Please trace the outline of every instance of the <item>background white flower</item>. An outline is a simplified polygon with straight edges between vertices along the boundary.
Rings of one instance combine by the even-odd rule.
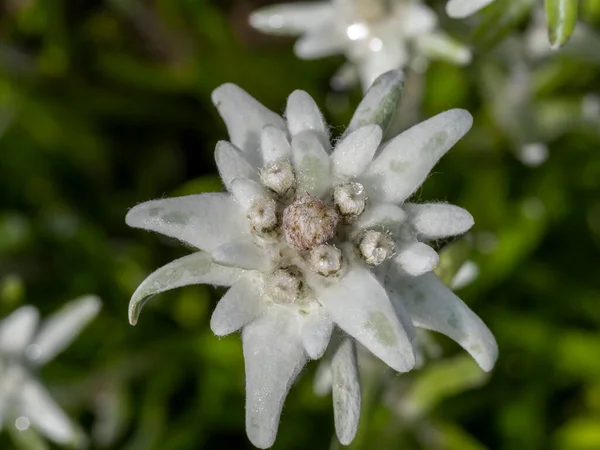
[[[83,434],[54,401],[44,386],[31,371],[49,362],[72,342],[86,325],[96,316],[102,306],[100,300],[94,296],[85,296],[70,302],[43,322],[38,328],[38,310],[32,306],[21,307],[0,322],[0,426],[15,426],[22,430],[31,426],[56,443],[63,445],[81,446],[87,440]]]
[[[360,79],[363,89],[367,89],[378,76],[390,70],[403,68],[420,57],[420,62],[431,58],[447,60],[459,64],[468,64],[472,57],[468,49],[437,29],[437,15],[419,0],[335,0],[314,3],[304,2],[268,6],[251,13],[250,25],[266,33],[286,35],[302,35],[295,45],[295,53],[301,59],[315,59],[337,54],[345,54],[349,62],[341,68],[331,81],[335,89],[345,89]]]
[[[446,333],[467,349],[485,370],[490,370],[498,353],[493,336],[481,321],[431,273],[437,262],[437,253],[422,241],[463,234],[474,222],[469,213],[455,206],[440,204],[398,206],[418,188],[437,161],[471,127],[472,117],[464,110],[449,110],[416,126],[381,145],[382,138],[399,99],[403,83],[402,73],[395,70],[379,77],[359,106],[342,138],[332,148],[326,124],[310,95],[298,90],[289,96],[284,119],[267,109],[234,84],[225,84],[213,92],[213,100],[226,124],[232,142],[218,142],[214,156],[227,193],[214,193],[151,201],[132,208],[125,219],[129,225],[173,236],[201,250],[155,271],[138,288],[130,301],[130,321],[134,324],[145,301],[154,294],[189,284],[204,283],[231,287],[218,304],[211,318],[211,328],[216,335],[226,335],[242,328],[246,373],[246,427],[251,442],[264,449],[274,443],[283,402],[291,385],[308,359],[319,359],[326,350],[335,324],[348,335],[338,349],[333,372],[334,384],[341,390],[334,394],[336,431],[342,443],[349,443],[355,435],[360,409],[360,394],[354,348],[356,340],[399,373],[414,368],[413,325]]]
[[[453,18],[464,18],[473,14],[492,3],[495,0],[448,0],[446,7],[446,11],[449,16]]]

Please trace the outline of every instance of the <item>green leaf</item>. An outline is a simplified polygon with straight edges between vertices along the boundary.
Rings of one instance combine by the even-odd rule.
[[[566,43],[569,39],[574,29],[578,13],[578,0],[545,0],[546,17],[550,44],[552,49],[556,50]]]

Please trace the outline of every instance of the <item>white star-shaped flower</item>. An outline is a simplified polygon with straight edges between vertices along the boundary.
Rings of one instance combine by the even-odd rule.
[[[435,251],[422,242],[465,233],[474,223],[470,213],[458,207],[440,203],[418,205],[403,202],[419,187],[439,158],[469,130],[473,120],[467,111],[456,109],[442,113],[383,143],[383,132],[395,111],[403,83],[402,72],[392,71],[378,78],[355,113],[343,137],[332,146],[327,127],[313,99],[304,91],[296,91],[289,96],[284,119],[266,108],[237,86],[228,83],[214,90],[213,100],[226,124],[232,142],[218,142],[214,156],[227,193],[212,193],[149,201],[130,209],[125,221],[131,226],[155,231],[184,241],[200,250],[166,265],[149,276],[138,288],[130,301],[130,320],[134,325],[145,301],[154,294],[185,285],[203,283],[231,287],[218,304],[211,318],[211,330],[220,337],[241,329],[247,377],[246,425],[249,438],[257,447],[268,448],[274,443],[283,402],[291,385],[308,360],[322,357],[335,325],[353,338],[341,350],[338,386],[344,398],[335,403],[336,429],[343,444],[351,441],[356,430],[360,406],[356,365],[352,358],[355,339],[397,372],[411,371],[415,364],[412,340],[415,325],[447,334],[468,350],[485,370],[490,370],[498,354],[494,338],[482,321],[431,272],[439,259]]]
[[[59,353],[66,348],[81,331],[99,312],[101,305],[100,300],[94,296],[85,296],[68,303],[52,316],[46,319],[38,329],[38,310],[32,306],[21,307],[0,322],[0,427],[10,422],[21,429],[31,426],[58,444],[78,446],[85,442],[85,436],[55,402],[45,388],[31,371],[50,361]]]
[[[249,21],[253,27],[266,33],[285,35],[302,35],[295,45],[295,54],[302,59],[315,59],[337,54],[345,54],[349,62],[333,77],[332,84],[337,89],[343,89],[353,84],[359,78],[365,91],[378,76],[390,70],[403,68],[415,60],[442,59],[459,64],[468,64],[472,58],[469,49],[437,30],[437,18],[434,12],[419,0],[334,0],[321,2],[304,2],[275,5],[262,8],[252,13]]]

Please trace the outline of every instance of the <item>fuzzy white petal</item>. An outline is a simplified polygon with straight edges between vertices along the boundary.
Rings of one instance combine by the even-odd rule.
[[[264,271],[265,272],[271,269],[272,263],[265,253],[265,251],[249,240],[242,240],[240,241],[235,241],[223,244],[212,251],[211,254],[214,262],[221,265],[243,269]]]
[[[335,27],[328,23],[326,26],[312,29],[298,39],[294,47],[295,54],[298,58],[308,60],[313,59],[317,59],[343,53],[347,43],[345,36],[337,31]]]
[[[394,263],[398,264],[407,274],[414,276],[419,276],[431,271],[436,267],[439,261],[439,256],[436,251],[424,243],[418,242],[406,244],[398,248],[398,252],[394,259]]]
[[[367,170],[365,178],[370,186],[369,193],[378,199],[393,203],[401,203],[421,185],[431,170],[441,157],[471,128],[473,118],[466,110],[454,109],[439,114],[407,130],[389,142]]]
[[[358,218],[355,223],[356,228],[361,229],[384,227],[385,230],[396,231],[401,224],[406,220],[407,216],[403,209],[395,205],[387,203],[376,203],[374,204],[369,204],[363,213]]]
[[[328,142],[328,130],[322,115],[318,107],[312,97],[307,93],[300,90],[295,90],[288,98],[286,109],[286,117],[289,131],[292,137],[305,131],[311,131]]]
[[[20,391],[18,395],[19,407],[19,414],[29,419],[32,426],[40,431],[50,439],[55,442],[64,445],[70,444],[73,445],[77,440],[78,434],[73,423],[52,398],[44,386],[34,379],[27,375],[24,380]]]
[[[450,17],[455,18],[464,18],[474,13],[488,5],[492,3],[495,0],[448,0],[448,3],[446,5],[446,12]]]
[[[31,352],[27,352],[30,358],[35,364],[40,365],[44,364],[52,359],[72,342],[89,322],[96,317],[100,310],[102,305],[98,297],[90,295],[79,298],[69,302],[59,310],[43,322],[32,343]]]
[[[271,447],[275,440],[283,403],[292,384],[307,361],[307,357],[300,335],[300,326],[296,316],[298,312],[289,307],[274,305],[268,311],[243,329],[243,347],[246,371],[246,429],[249,439],[256,447],[263,448]]]
[[[330,163],[329,156],[324,149],[318,137],[313,132],[306,131],[293,137],[292,141],[293,157],[293,161],[297,179],[297,192],[301,194],[308,193],[317,197],[325,194],[331,186],[330,167]]]
[[[334,324],[329,315],[322,307],[317,310],[311,311],[306,317],[302,329],[302,339],[305,350],[311,359],[318,359],[322,357],[329,343],[333,329]]]
[[[231,191],[233,195],[243,209],[246,210],[251,207],[254,202],[261,199],[266,199],[267,201],[270,197],[263,187],[255,181],[244,178],[237,178],[232,181],[231,186]]]
[[[398,18],[402,21],[402,27],[401,31],[404,37],[411,37],[430,34],[434,30],[437,25],[437,15],[431,8],[420,2],[410,2],[403,5],[400,10],[402,15]]]
[[[418,36],[415,40],[415,45],[417,49],[427,57],[433,59],[438,59],[450,62],[459,65],[465,65],[471,62],[472,58],[471,51],[465,45],[443,33],[429,33]]]
[[[261,149],[263,160],[265,164],[285,160],[291,160],[292,153],[290,144],[287,137],[287,133],[279,128],[271,125],[266,125],[261,132]]]
[[[448,336],[454,340],[470,353],[484,371],[491,370],[497,358],[498,350],[494,337],[482,320],[433,273],[429,273],[419,277],[405,277],[396,279],[395,284],[400,295],[399,299],[406,308],[416,326],[440,332]]]
[[[130,323],[135,324],[144,305],[151,296],[176,288],[196,284],[210,284],[220,286],[231,286],[237,282],[244,271],[236,268],[222,266],[213,262],[211,256],[204,252],[197,252],[176,260],[160,268],[148,276],[139,286],[134,293],[129,304],[129,317]]]
[[[248,274],[240,279],[237,283],[228,290],[218,303],[211,317],[210,326],[213,333],[219,336],[224,336],[236,331],[252,321],[263,312],[265,303],[263,302],[261,297],[257,278]]]
[[[128,226],[157,232],[178,239],[202,250],[209,251],[226,242],[238,239],[248,232],[247,222],[242,210],[229,195],[221,193],[208,193],[149,201],[138,205],[129,210],[125,220]]]
[[[332,168],[334,176],[352,178],[361,174],[372,160],[374,154],[382,139],[382,129],[377,125],[366,125],[344,136],[335,149],[331,156],[333,168]]]
[[[0,351],[17,355],[22,354],[30,343],[37,326],[39,317],[38,310],[32,306],[22,306],[0,322]]]
[[[255,28],[265,33],[277,35],[289,35],[293,36],[302,34],[312,28],[320,26],[332,20],[334,11],[331,2],[301,2],[295,3],[267,6],[254,11],[249,18],[249,23]]]
[[[462,234],[469,230],[474,225],[474,220],[471,214],[464,209],[454,205],[439,203],[417,204],[409,204],[407,203],[402,206],[409,215],[409,221],[418,233],[420,239],[429,240],[439,239]]]
[[[408,337],[398,320],[388,297],[384,289],[370,272],[359,264],[352,266],[347,274],[339,282],[326,286],[313,285],[318,298],[329,311],[330,315],[340,328],[356,339],[374,354],[398,372],[407,372],[414,367],[415,361],[412,346]]]
[[[336,350],[331,363],[332,381],[332,396],[334,408],[334,416],[336,433],[342,445],[349,445],[355,437],[358,427],[361,408],[361,391],[356,352],[356,348],[354,340],[350,338],[345,338]]]
[[[398,70],[394,70],[379,76],[368,90],[356,110],[345,133],[349,133],[363,126],[374,124],[379,125],[384,132],[387,128],[396,110],[404,85],[404,76],[402,72]]]
[[[281,117],[264,106],[239,87],[228,82],[214,90],[212,94],[212,101],[217,108],[226,125],[232,143],[243,151],[251,162],[256,166],[260,166],[259,138],[262,128],[266,125],[273,125],[285,131],[285,123]]]
[[[234,179],[239,178],[258,180],[258,173],[256,168],[247,160],[242,151],[233,146],[232,144],[226,141],[221,141],[217,143],[215,151],[215,161],[222,181],[228,191],[231,191],[231,184]]]

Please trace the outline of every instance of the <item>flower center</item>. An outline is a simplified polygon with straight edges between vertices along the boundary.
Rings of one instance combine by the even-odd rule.
[[[263,185],[274,192],[281,197],[289,197],[294,193],[295,183],[296,182],[294,172],[291,163],[288,161],[280,161],[267,164],[260,173],[260,178]]]
[[[360,183],[354,182],[348,182],[343,184],[339,185],[334,188],[333,195],[334,203],[340,213],[341,214],[349,218],[355,217],[361,214],[365,207],[367,199],[365,189]]]
[[[255,201],[248,210],[247,215],[251,225],[252,229],[258,233],[264,233],[272,231],[276,227],[278,222],[277,213],[277,206],[274,200],[262,198]]]
[[[387,234],[373,230],[367,230],[360,235],[358,242],[358,248],[361,255],[366,262],[371,265],[378,265],[382,263],[393,255],[394,243]]]
[[[299,250],[308,250],[314,247],[325,243],[335,236],[336,228],[339,221],[339,216],[337,212],[319,199],[313,196],[307,195],[297,200],[285,208],[283,215],[283,232],[288,245]]]
[[[340,271],[342,264],[342,254],[341,250],[333,246],[327,245],[321,245],[312,249],[310,256],[310,265],[312,270],[317,273],[324,276],[330,276],[334,275]]]
[[[267,279],[266,285],[267,289],[267,294],[273,302],[281,304],[291,304],[296,302],[301,299],[303,286],[301,275],[297,269],[290,267],[291,268],[279,269],[272,273]]]

